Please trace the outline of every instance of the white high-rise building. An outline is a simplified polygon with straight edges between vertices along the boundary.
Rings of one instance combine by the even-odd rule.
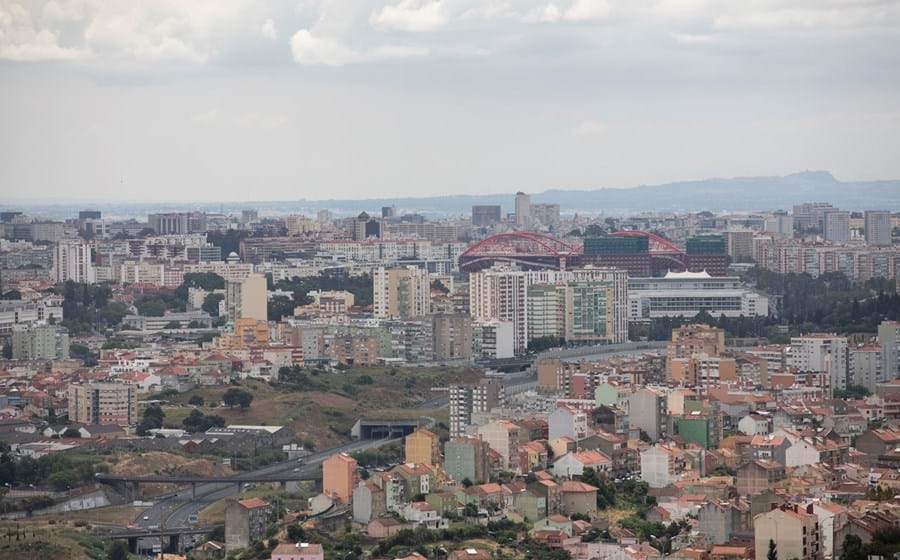
[[[520,227],[529,227],[531,220],[531,210],[530,195],[523,192],[516,192],[515,207],[516,225]]]
[[[475,319],[487,320],[492,319],[512,323],[514,332],[514,350],[518,355],[526,352],[528,339],[527,320],[527,277],[524,271],[501,268],[493,268],[470,274],[469,290],[470,296],[470,315]]]
[[[79,240],[62,240],[57,244],[54,255],[53,270],[54,280],[59,283],[69,281],[91,284],[95,283],[96,279],[95,272],[92,261],[92,250],[90,245]]]
[[[819,372],[828,373],[832,390],[846,389],[848,382],[848,338],[827,334],[810,334],[804,336],[792,337],[788,363],[789,367],[796,368],[802,372]]]
[[[830,210],[824,213],[823,218],[823,231],[825,240],[834,243],[847,243],[850,239],[850,214],[848,211]]]
[[[889,211],[877,210],[867,210],[864,214],[865,233],[866,243],[871,245],[888,246],[892,244],[892,237],[891,214]]]

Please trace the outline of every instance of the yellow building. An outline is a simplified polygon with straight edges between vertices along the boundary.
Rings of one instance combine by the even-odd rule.
[[[405,440],[405,463],[412,464],[420,464],[439,465],[441,461],[440,440],[438,436],[429,430],[423,428],[415,431],[407,436]]]
[[[214,340],[214,347],[218,349],[246,349],[255,346],[264,346],[268,344],[269,340],[269,324],[265,321],[259,321],[251,318],[235,319],[232,333],[225,333]]]

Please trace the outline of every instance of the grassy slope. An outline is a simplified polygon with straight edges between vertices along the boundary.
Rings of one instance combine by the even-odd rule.
[[[289,425],[300,440],[310,439],[320,448],[336,445],[347,441],[349,430],[358,418],[375,416],[397,418],[426,415],[443,419],[447,413],[440,411],[414,409],[416,405],[434,397],[431,387],[444,387],[453,382],[477,380],[480,376],[479,370],[466,368],[395,368],[371,367],[309,376],[316,385],[315,391],[300,391],[273,387],[265,383],[247,380],[241,386],[254,394],[254,400],[247,410],[210,405],[220,403],[222,395],[229,387],[199,388],[174,397],[175,405],[165,408],[167,427],[181,427],[181,421],[194,409],[186,404],[193,395],[203,396],[206,406],[198,407],[204,413],[221,415],[228,424],[244,424]],[[372,378],[373,384],[360,384],[359,379],[365,375]]]

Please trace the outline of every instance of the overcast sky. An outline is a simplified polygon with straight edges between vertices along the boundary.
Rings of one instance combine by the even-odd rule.
[[[0,199],[52,197],[130,200],[263,200],[424,195],[618,187],[720,176],[777,175],[808,169],[827,169],[843,180],[900,178],[900,0],[207,0],[0,0]]]

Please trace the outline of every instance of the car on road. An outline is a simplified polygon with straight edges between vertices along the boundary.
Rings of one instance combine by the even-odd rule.
[[[294,472],[298,472],[302,469],[298,468],[294,468],[293,471]]]
[[[144,517],[143,515],[143,520],[146,521],[147,521],[151,518],[147,515],[145,515]]]

